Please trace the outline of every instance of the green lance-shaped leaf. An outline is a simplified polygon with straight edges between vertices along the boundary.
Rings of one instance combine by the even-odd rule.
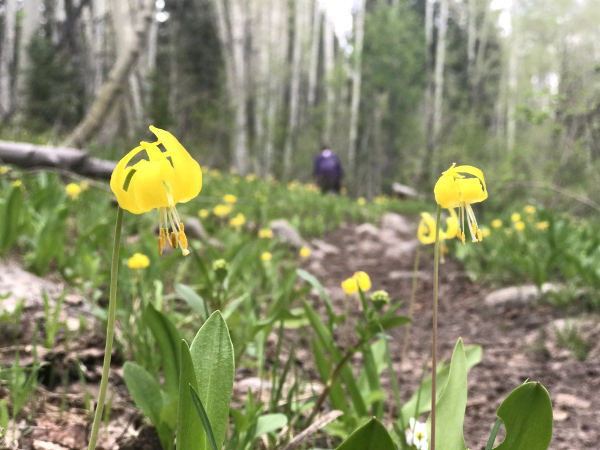
[[[152,305],[148,305],[144,313],[145,320],[153,335],[157,342],[161,356],[166,390],[171,399],[178,398],[179,390],[180,345],[182,338],[176,327],[168,317],[155,309]]]
[[[396,447],[391,438],[386,428],[377,420],[373,418],[366,424],[352,433],[336,450],[396,450]]]
[[[160,417],[164,404],[161,388],[156,379],[143,368],[137,364],[132,362],[126,362],[123,369],[123,376],[128,390],[136,405],[145,416],[149,418],[154,425],[158,428],[161,422]]]
[[[189,386],[190,394],[198,415],[201,421],[205,431],[207,439],[210,444],[212,450],[218,450],[217,446],[210,422],[200,399],[194,387],[190,384]]]
[[[189,347],[183,339],[181,342],[181,360],[179,386],[179,404],[178,411],[177,442],[178,448],[186,450],[206,450],[206,434],[199,416],[196,411],[192,396],[190,394],[190,386],[194,389],[198,390],[198,384]]]
[[[191,346],[190,351],[198,382],[198,394],[203,404],[210,422],[218,448],[222,446],[225,439],[234,377],[234,356],[233,347],[227,326],[220,312],[216,311],[211,315],[198,332]]]
[[[5,254],[14,243],[17,240],[19,224],[23,204],[21,187],[14,187],[10,193],[3,212],[2,226],[0,230],[0,253]]]
[[[553,428],[553,413],[551,399],[546,389],[538,382],[529,382],[515,389],[503,402],[498,409],[497,414],[504,424],[506,432],[506,438],[495,450],[546,450],[549,446],[551,441]]]
[[[463,434],[463,425],[467,399],[467,364],[462,339],[459,338],[452,355],[449,372],[448,380],[444,391],[436,404],[436,424],[435,439],[436,443],[440,443],[444,450],[467,450]],[[427,421],[427,428],[428,436],[431,436],[431,415]]]

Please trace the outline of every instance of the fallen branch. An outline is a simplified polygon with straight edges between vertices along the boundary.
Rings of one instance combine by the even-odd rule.
[[[116,165],[116,162],[97,159],[92,157],[87,151],[64,147],[54,147],[6,141],[0,141],[0,161],[5,164],[9,164],[25,168],[49,167],[74,172],[78,174],[96,178],[109,179]]]
[[[333,410],[326,414],[291,440],[283,450],[294,450],[300,446],[304,441],[315,433],[321,428],[336,419],[344,413],[338,410]]]

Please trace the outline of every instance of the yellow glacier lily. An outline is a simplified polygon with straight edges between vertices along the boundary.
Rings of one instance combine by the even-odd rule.
[[[436,220],[427,212],[421,213],[422,218],[419,224],[417,232],[417,236],[420,242],[424,244],[431,244],[435,242]],[[450,239],[456,237],[459,229],[458,226],[458,219],[456,213],[453,208],[449,208],[450,217],[446,218],[447,228],[445,231],[440,228],[440,240]]]
[[[454,163],[448,170],[444,172],[437,182],[434,188],[434,192],[437,203],[444,208],[459,208],[459,222],[463,226],[457,230],[457,236],[465,243],[464,221],[466,216],[469,225],[469,229],[473,242],[481,241],[483,237],[480,229],[478,228],[477,223],[471,204],[481,202],[487,199],[488,195],[483,174],[481,170],[471,166],[460,166],[456,167]],[[471,175],[471,178],[465,178],[464,174]]]
[[[156,135],[158,141],[151,143],[143,142],[119,161],[111,177],[110,185],[117,198],[120,207],[134,214],[140,214],[156,208],[159,213],[160,236],[158,238],[158,246],[160,255],[168,237],[171,247],[177,248],[180,244],[184,255],[189,254],[183,225],[175,207],[176,203],[186,203],[198,195],[202,186],[202,172],[199,165],[172,134],[166,131],[150,126],[150,130]],[[128,167],[129,162],[137,155],[145,151],[148,159],[143,159]],[[161,143],[166,151],[158,148]],[[169,226],[172,230],[169,236]]]

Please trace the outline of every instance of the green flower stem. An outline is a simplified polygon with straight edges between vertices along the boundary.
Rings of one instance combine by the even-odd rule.
[[[431,426],[430,449],[435,450],[435,436],[436,424],[435,420],[436,398],[437,355],[437,329],[438,307],[438,280],[439,268],[440,246],[440,233],[441,211],[441,207],[438,203],[437,209],[436,228],[436,234],[434,260],[433,294],[433,313],[432,336],[433,345],[432,346],[432,385]]]
[[[414,310],[414,305],[416,297],[416,293],[418,278],[418,274],[420,251],[421,246],[418,244],[416,251],[413,273],[413,280],[410,300],[409,301],[409,307],[408,316],[412,322]],[[406,356],[410,335],[411,327],[412,323],[408,323],[406,326],[405,331],[401,354],[400,363],[400,367],[404,363]]]
[[[119,264],[119,255],[121,232],[123,217],[123,209],[118,207],[113,248],[111,271],[111,278],[108,315],[107,332],[105,351],[100,389],[89,443],[88,450],[95,450],[100,425],[102,421],[102,417],[107,388],[114,335],[116,308],[116,301],[117,279]]]

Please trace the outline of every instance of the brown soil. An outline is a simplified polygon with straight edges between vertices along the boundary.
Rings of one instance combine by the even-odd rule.
[[[466,344],[480,344],[483,349],[483,361],[469,372],[468,404],[465,419],[464,432],[467,445],[472,450],[484,449],[496,418],[495,413],[504,398],[514,389],[527,380],[540,382],[547,388],[553,401],[555,417],[551,449],[560,450],[600,449],[600,362],[594,351],[586,361],[579,361],[567,351],[555,351],[557,347],[543,339],[545,326],[563,315],[561,311],[542,305],[526,308],[514,308],[503,311],[491,311],[484,306],[483,299],[487,291],[485,287],[471,283],[459,263],[447,257],[445,264],[440,266],[440,280],[438,338],[438,359],[450,359],[456,341],[461,336]],[[400,312],[406,313],[412,286],[411,274],[414,266],[414,253],[404,254],[398,259],[386,259],[382,254],[362,253],[358,244],[362,239],[356,235],[354,226],[344,226],[326,238],[326,242],[340,248],[340,255],[327,255],[320,264],[318,277],[323,281],[335,304],[341,310],[344,306],[344,297],[339,287],[341,282],[359,269],[370,274],[374,290],[381,289],[388,291],[393,300],[405,302]],[[400,370],[400,358],[404,332],[402,327],[391,331],[391,351],[396,372],[400,376],[401,398],[405,401],[409,399],[419,382],[422,368],[431,353],[433,246],[422,248],[414,317],[407,359]],[[395,409],[391,385],[385,371],[382,383],[388,394],[387,410],[389,415]],[[403,271],[403,278],[390,279],[391,271]],[[350,246],[353,251],[349,253],[344,250]]]

